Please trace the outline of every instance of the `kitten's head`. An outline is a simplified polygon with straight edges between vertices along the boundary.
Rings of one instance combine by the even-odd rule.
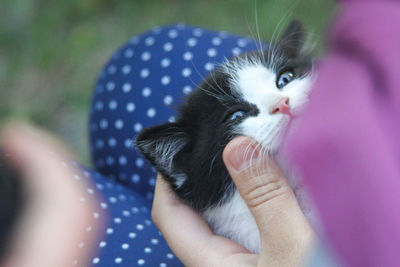
[[[136,139],[137,146],[143,154],[155,167],[171,185],[172,189],[191,206],[200,211],[227,200],[233,192],[234,185],[223,163],[222,154],[227,143],[237,136],[242,135],[250,136],[258,142],[267,153],[274,153],[279,148],[282,138],[291,119],[299,114],[300,110],[307,100],[310,86],[312,63],[310,55],[305,52],[305,33],[300,22],[292,21],[277,43],[270,44],[266,50],[253,52],[241,55],[230,60],[208,76],[197,89],[190,94],[181,109],[176,122],[163,124],[143,130]]]

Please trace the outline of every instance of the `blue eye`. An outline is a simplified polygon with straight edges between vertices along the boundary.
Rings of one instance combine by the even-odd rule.
[[[288,71],[281,73],[278,77],[276,83],[276,85],[279,89],[283,87],[293,80],[294,76],[293,72],[289,71]]]
[[[246,112],[242,110],[240,110],[235,112],[231,115],[230,120],[235,120],[239,118],[241,118],[245,116]]]

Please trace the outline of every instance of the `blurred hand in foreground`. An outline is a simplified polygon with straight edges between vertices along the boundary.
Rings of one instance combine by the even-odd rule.
[[[153,220],[175,253],[186,266],[302,266],[315,240],[315,235],[300,208],[292,190],[276,163],[269,158],[254,160],[259,153],[256,148],[253,140],[247,137],[238,137],[231,141],[224,150],[223,157],[226,166],[242,197],[245,201],[253,215],[258,226],[261,237],[261,254],[253,254],[240,245],[226,238],[215,235],[207,224],[197,213],[180,201],[160,175],[157,179],[154,202],[152,212]],[[251,166],[249,160],[244,159],[245,151],[250,146],[254,151],[250,151],[246,155],[252,155]]]
[[[95,200],[87,198],[84,203],[79,200],[85,193],[84,181],[76,182],[73,178],[75,174],[79,174],[81,172],[67,164],[63,166],[62,162],[66,162],[70,154],[57,140],[38,129],[21,124],[11,124],[3,127],[0,133],[0,147],[9,155],[10,165],[16,168],[20,175],[25,195],[24,209],[14,230],[14,235],[8,249],[8,253],[5,258],[1,259],[0,266],[35,267],[56,267],[70,266],[74,264],[81,266],[83,262],[88,262],[97,236],[96,230],[99,223],[91,217]],[[94,230],[89,232],[85,230],[89,225]],[[84,238],[85,243],[79,246]]]

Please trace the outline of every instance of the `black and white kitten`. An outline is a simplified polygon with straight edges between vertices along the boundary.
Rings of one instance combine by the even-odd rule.
[[[312,59],[305,49],[305,32],[301,23],[295,20],[290,23],[278,42],[270,44],[266,50],[247,53],[233,58],[223,64],[206,78],[198,88],[189,95],[181,108],[176,122],[163,124],[143,130],[136,139],[137,146],[145,157],[149,160],[171,185],[172,190],[186,203],[201,214],[216,234],[227,237],[241,244],[254,253],[260,251],[260,243],[258,229],[252,216],[245,203],[239,194],[224,165],[222,157],[223,151],[228,142],[240,135],[250,136],[262,145],[262,149],[274,157],[278,162],[282,162],[279,155],[279,148],[290,121],[297,115],[307,100],[311,82]]]

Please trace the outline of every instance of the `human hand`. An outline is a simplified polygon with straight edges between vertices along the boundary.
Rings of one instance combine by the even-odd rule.
[[[266,157],[261,160],[256,160],[257,155],[262,156],[254,145],[254,141],[247,137],[238,137],[231,141],[224,150],[223,156],[225,164],[242,197],[248,206],[254,217],[259,229],[261,240],[261,251],[259,255],[251,253],[240,245],[226,238],[215,235],[205,221],[194,211],[180,201],[170,189],[168,184],[159,176],[157,180],[152,212],[153,220],[175,253],[186,266],[301,266],[315,239],[314,233],[302,212],[298,204],[293,192],[278,166],[272,159]],[[251,163],[245,160],[245,154],[252,158]]]
[[[92,212],[95,201],[91,198],[87,198],[84,204],[79,200],[85,193],[84,181],[77,183],[72,177],[81,172],[68,165],[64,166],[60,163],[68,161],[66,157],[71,154],[56,140],[40,130],[24,125],[9,125],[2,128],[0,135],[1,146],[9,156],[10,162],[19,172],[25,195],[23,211],[14,230],[14,235],[5,258],[1,259],[0,266],[31,267],[54,267],[71,266],[76,261],[77,265],[82,265],[82,262],[87,262],[97,236],[96,230],[99,223],[91,217]],[[78,246],[84,238],[85,242],[83,247]],[[87,226],[91,226],[92,231],[86,232]]]

